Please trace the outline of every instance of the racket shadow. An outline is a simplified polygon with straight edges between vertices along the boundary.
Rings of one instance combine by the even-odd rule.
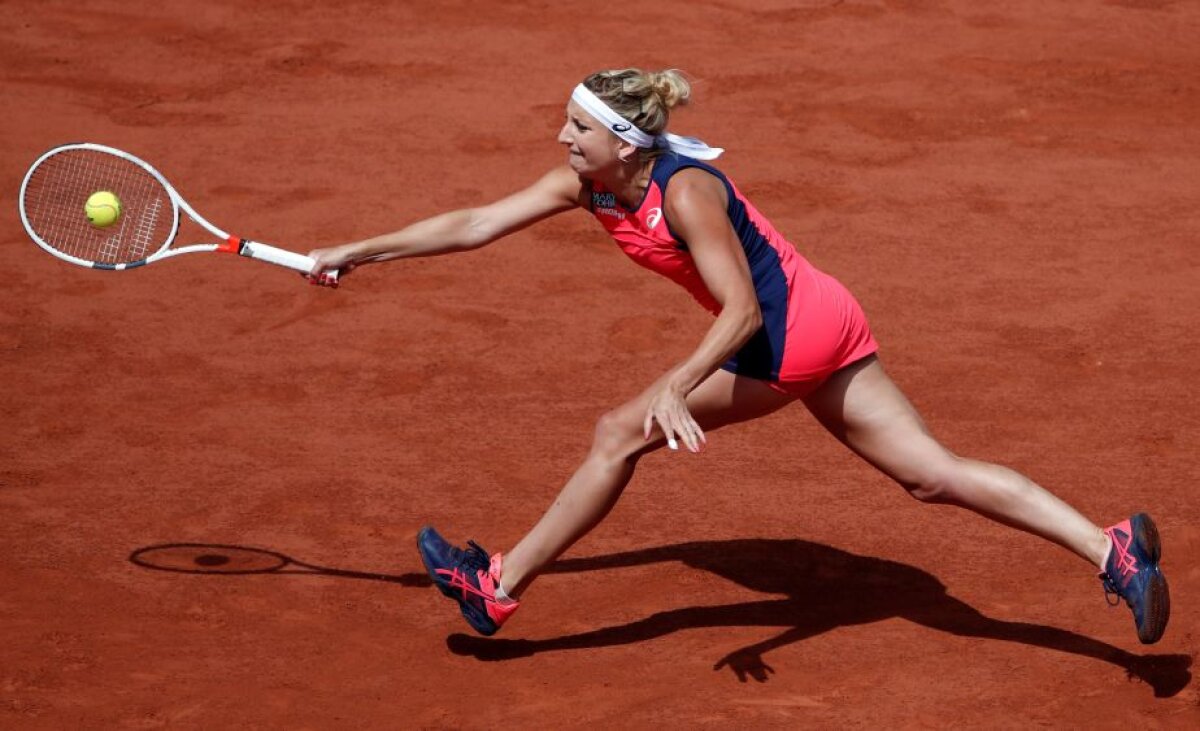
[[[599,556],[560,560],[548,574],[575,573],[678,562],[772,597],[738,604],[682,607],[659,612],[628,623],[545,639],[489,639],[457,633],[446,639],[450,651],[486,661],[502,661],[552,651],[615,646],[647,641],[686,629],[740,626],[776,628],[778,634],[730,653],[715,662],[714,671],[728,669],[743,683],[749,678],[763,683],[775,670],[763,660],[767,652],[838,628],[898,618],[958,636],[1016,643],[1095,659],[1115,666],[1152,687],[1157,697],[1173,697],[1191,682],[1192,656],[1181,654],[1138,655],[1081,634],[1051,626],[991,618],[949,593],[935,576],[907,564],[847,552],[828,546],[801,540],[748,539],[724,541],[691,542]]]
[[[301,561],[279,552],[261,548],[224,544],[184,543],[169,543],[143,547],[133,551],[127,560],[142,568],[167,572],[216,576],[236,576],[270,574],[304,574],[386,582],[408,587],[427,587],[433,584],[425,573],[408,573],[397,575],[350,570],[316,565]]]

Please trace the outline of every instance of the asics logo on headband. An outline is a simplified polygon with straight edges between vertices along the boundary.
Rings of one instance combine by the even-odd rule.
[[[626,124],[619,124],[613,124],[612,128],[614,132],[627,132],[632,129],[632,125]]]

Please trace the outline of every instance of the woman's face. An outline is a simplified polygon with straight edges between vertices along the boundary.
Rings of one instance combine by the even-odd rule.
[[[586,177],[622,162],[621,155],[635,148],[614,135],[601,123],[588,114],[572,100],[566,107],[566,120],[558,136],[558,141],[569,149],[568,164],[578,173]]]

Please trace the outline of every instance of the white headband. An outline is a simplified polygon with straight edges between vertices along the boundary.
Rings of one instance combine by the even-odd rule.
[[[648,149],[656,147],[662,147],[687,156],[703,160],[710,160],[718,157],[724,152],[723,148],[713,148],[697,138],[666,133],[656,136],[648,134],[620,115],[582,84],[578,84],[572,94],[572,99],[589,114],[601,122],[619,138],[640,148]]]

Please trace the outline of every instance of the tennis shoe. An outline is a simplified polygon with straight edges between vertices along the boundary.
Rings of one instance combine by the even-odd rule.
[[[1161,546],[1156,526],[1150,517],[1143,513],[1139,513],[1103,530],[1113,542],[1103,572],[1099,575],[1110,605],[1115,606],[1123,599],[1132,611],[1140,641],[1144,644],[1156,643],[1164,633],[1170,615],[1170,602],[1167,582],[1159,566]]]
[[[441,592],[458,603],[465,619],[477,632],[485,636],[492,636],[519,606],[519,602],[501,604],[496,600],[495,593],[500,581],[502,557],[499,553],[490,555],[474,541],[468,541],[468,548],[461,549],[448,543],[431,527],[426,526],[418,533],[417,544],[423,562],[430,577]]]

